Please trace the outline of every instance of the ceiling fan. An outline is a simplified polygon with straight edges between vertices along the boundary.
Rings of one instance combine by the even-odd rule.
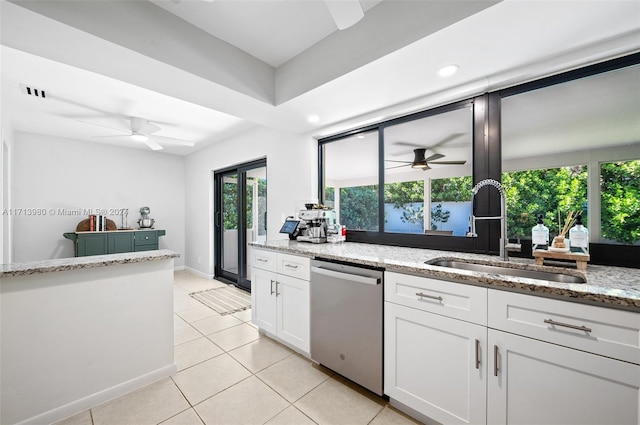
[[[402,163],[404,164],[392,167],[388,167],[387,169],[391,169],[409,166],[415,169],[421,169],[425,171],[431,168],[429,164],[450,165],[462,165],[467,162],[463,160],[459,161],[441,161],[435,162],[439,159],[444,157],[445,155],[435,153],[429,157],[425,157],[426,150],[431,150],[448,142],[464,134],[465,133],[454,133],[435,144],[429,147],[423,148],[417,148],[413,150],[414,154],[414,161],[406,161],[386,160],[384,161]],[[415,145],[403,142],[397,142],[396,145],[415,146]]]
[[[95,136],[97,138],[117,138],[128,137],[132,140],[145,143],[151,150],[162,150],[163,146],[158,141],[177,145],[193,147],[195,144],[192,142],[168,137],[153,135],[162,129],[160,127],[143,118],[137,117],[129,117],[130,125],[130,130],[126,130],[122,129],[86,121],[80,121],[82,122],[93,125],[112,129],[124,133],[119,135]]]
[[[437,162],[435,161],[445,156],[441,154],[434,154],[426,158],[425,155],[427,148],[418,148],[414,150],[414,161],[405,161],[385,160],[389,162],[394,162],[403,163],[403,165],[393,166],[395,167],[389,167],[386,169],[391,169],[409,166],[415,169],[421,169],[424,171],[431,169],[430,164],[451,165],[462,165],[466,163],[466,161],[439,161]]]

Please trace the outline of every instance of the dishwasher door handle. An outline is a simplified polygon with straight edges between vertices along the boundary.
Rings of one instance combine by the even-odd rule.
[[[310,272],[323,275],[330,277],[347,280],[353,282],[375,285],[380,284],[381,280],[380,278],[364,276],[355,274],[341,272],[313,266]]]

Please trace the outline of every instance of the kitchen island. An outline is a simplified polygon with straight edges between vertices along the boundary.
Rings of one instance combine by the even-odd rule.
[[[180,255],[168,250],[49,260],[29,263],[2,265],[0,272],[1,368],[1,424],[31,424],[52,423],[148,384],[176,373],[173,355],[173,284],[174,259]]]

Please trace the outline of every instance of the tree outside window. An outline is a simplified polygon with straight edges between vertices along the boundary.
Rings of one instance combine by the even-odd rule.
[[[620,243],[633,244],[640,243],[640,160],[631,160],[633,161],[605,163],[601,164],[600,171],[601,213],[601,238]]]

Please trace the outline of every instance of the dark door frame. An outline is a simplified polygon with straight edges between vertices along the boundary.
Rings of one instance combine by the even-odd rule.
[[[233,284],[242,289],[250,291],[250,281],[247,277],[246,222],[247,224],[246,206],[246,199],[247,195],[246,186],[246,173],[250,170],[267,166],[266,158],[260,159],[236,165],[214,171],[214,277],[225,282]],[[236,174],[238,192],[237,199],[236,209],[238,213],[237,221],[238,225],[238,246],[237,250],[238,268],[238,274],[232,273],[223,269],[222,265],[223,261],[223,239],[224,233],[222,229],[223,183],[224,175]]]

